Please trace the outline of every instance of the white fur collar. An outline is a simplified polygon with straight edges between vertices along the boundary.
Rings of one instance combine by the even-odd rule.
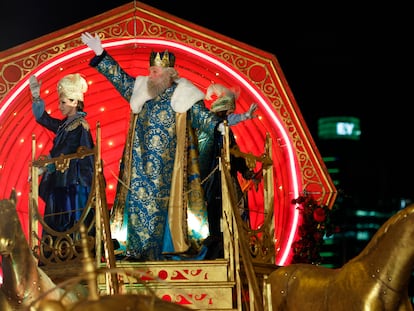
[[[175,82],[179,83],[178,84],[175,90],[171,99],[171,106],[175,112],[183,113],[190,109],[194,103],[203,99],[205,95],[192,83],[185,78],[181,78]],[[130,102],[131,110],[135,113],[139,113],[141,110],[145,102],[151,98],[147,91],[147,84],[148,76],[140,76],[137,77],[134,85],[134,89],[132,94]]]

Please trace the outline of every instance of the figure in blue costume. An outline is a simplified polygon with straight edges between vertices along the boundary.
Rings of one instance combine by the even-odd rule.
[[[203,101],[204,95],[196,86],[186,79],[180,78],[175,68],[175,56],[167,51],[150,53],[149,76],[132,77],[121,68],[117,61],[104,50],[98,35],[94,36],[86,32],[81,35],[82,41],[94,51],[95,55],[89,64],[106,77],[123,97],[129,102],[131,110],[130,125],[122,159],[116,196],[111,212],[111,224],[112,236],[119,238],[116,233],[126,225],[126,259],[140,261],[174,259],[203,259],[206,251],[203,243],[208,234],[207,214],[199,171],[196,129],[212,131],[220,119],[206,108]]]
[[[59,119],[51,116],[45,110],[45,103],[40,96],[40,84],[35,76],[30,77],[30,88],[33,100],[32,109],[36,122],[55,134],[52,147],[48,156],[54,158],[63,155],[76,153],[80,146],[93,149],[94,143],[84,110],[84,94],[88,88],[87,82],[79,73],[66,75],[58,83],[57,88],[59,99],[59,110],[65,118]],[[54,165],[49,165],[43,173],[39,186],[39,195],[45,203],[44,221],[51,229],[62,232],[68,230],[79,220],[88,199],[94,174],[94,160],[91,155],[80,159],[71,160],[68,169],[63,172],[55,169]]]
[[[222,122],[217,125],[218,130],[214,130],[210,132],[202,131],[198,133],[199,152],[200,162],[200,169],[207,206],[210,236],[205,242],[208,246],[208,251],[205,258],[210,259],[222,258],[224,255],[223,242],[223,238],[221,230],[222,208],[222,198],[221,173],[218,168],[223,144],[222,130],[223,121],[227,121],[228,125],[232,126],[255,117],[254,113],[257,108],[257,104],[252,103],[248,111],[244,113],[234,113],[236,108],[236,101],[238,97],[238,91],[233,88],[227,88],[220,84],[213,83],[207,89],[205,98],[205,102],[210,106],[210,110],[216,114]],[[244,158],[230,155],[230,173],[237,196],[239,209],[243,220],[247,223],[249,222],[248,203],[247,195],[244,194],[239,183],[238,174],[240,173],[243,178],[247,180],[255,180],[256,175],[254,171],[248,167]],[[237,145],[233,132],[229,128],[229,144],[231,148]]]

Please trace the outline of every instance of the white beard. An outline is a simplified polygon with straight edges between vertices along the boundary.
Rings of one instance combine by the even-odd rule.
[[[171,86],[170,80],[168,76],[163,76],[158,80],[152,80],[148,79],[147,86],[148,94],[153,98],[154,98],[163,93],[167,88]]]

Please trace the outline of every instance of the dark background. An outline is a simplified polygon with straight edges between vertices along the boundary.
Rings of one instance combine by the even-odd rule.
[[[317,119],[324,116],[347,115],[359,117],[361,121],[361,149],[346,145],[341,151],[350,155],[348,177],[355,180],[355,188],[350,191],[366,192],[373,197],[373,202],[380,198],[399,197],[413,198],[413,187],[412,124],[411,108],[413,101],[409,92],[413,83],[411,66],[413,29],[411,10],[397,3],[382,5],[332,1],[328,3],[317,3],[289,1],[289,4],[267,1],[255,1],[250,4],[239,1],[199,1],[171,0],[149,1],[142,2],[176,16],[273,54],[277,58],[312,135],[317,142]],[[0,52],[133,1],[115,1],[91,0],[62,2],[53,0],[35,1],[1,1],[0,8]]]

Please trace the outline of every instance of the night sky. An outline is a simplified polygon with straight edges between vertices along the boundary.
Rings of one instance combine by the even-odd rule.
[[[412,97],[409,91],[412,87],[412,46],[413,32],[412,17],[408,15],[411,10],[396,3],[391,6],[370,6],[345,2],[332,1],[327,4],[309,2],[289,1],[289,5],[266,1],[253,1],[254,5],[248,6],[240,1],[222,1],[212,0],[204,3],[199,1],[171,0],[147,1],[141,2],[275,55],[278,60],[305,120],[316,141],[316,126],[318,117],[341,115],[355,116],[361,118],[361,150],[347,150],[357,163],[348,165],[356,169],[349,176],[372,186],[357,191],[373,191],[373,196],[403,196],[414,200],[414,186],[412,182],[414,174],[414,160],[411,154],[412,142]],[[0,52],[133,1],[113,1],[91,0],[62,2],[53,0],[43,1],[3,1],[0,5]]]

